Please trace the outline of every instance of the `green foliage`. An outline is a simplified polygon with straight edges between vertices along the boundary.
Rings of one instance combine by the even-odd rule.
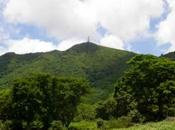
[[[52,121],[51,126],[49,129],[50,130],[66,130],[66,129],[63,125],[61,121]]]
[[[72,122],[69,127],[69,130],[113,130],[115,128],[124,128],[129,127],[133,125],[131,122],[131,118],[127,117],[122,117],[118,119],[113,119],[106,121],[108,120],[98,119],[95,121],[83,121],[83,120],[79,122]]]
[[[10,93],[11,95],[11,90],[7,88],[5,89],[1,89],[0,92],[0,120],[5,120],[9,118],[10,118],[8,113],[10,113],[11,105],[10,107],[11,100]]]
[[[154,122],[142,124],[133,124],[133,126],[126,128],[107,128],[107,130],[175,130],[175,122],[173,119],[172,121],[168,121]],[[97,129],[96,122],[82,121],[80,122],[75,122],[71,123],[71,126],[74,128],[69,130],[99,130],[101,129]]]
[[[112,130],[175,130],[175,122],[173,121],[161,121],[163,122],[154,123],[156,122],[152,123],[154,122],[151,123],[136,125],[132,127],[127,128],[115,129]]]
[[[12,90],[10,94],[7,90],[7,96],[1,96],[4,98],[0,98],[3,104],[0,108],[0,112],[5,112],[0,114],[2,115],[1,118],[3,120],[8,120],[6,119],[12,120],[12,130],[27,129],[43,129],[45,130],[49,128],[53,120],[60,120],[64,126],[68,126],[73,119],[76,113],[77,107],[80,102],[80,97],[86,94],[89,87],[89,83],[86,80],[73,78],[59,78],[55,77],[45,74],[37,74],[27,78],[23,78],[14,82]],[[8,104],[7,111],[6,108],[6,104]],[[4,101],[7,99],[7,102]]]
[[[68,129],[71,130],[96,130],[97,128],[97,126],[96,121],[83,121],[83,120],[79,122],[73,122],[70,124]]]
[[[117,106],[115,99],[111,98],[107,99],[106,101],[102,102],[99,103],[97,108],[96,109],[97,114],[97,118],[101,118],[107,120],[108,120],[114,117],[115,116],[116,104]]]
[[[105,129],[106,124],[105,126],[105,121],[101,119],[98,119],[97,122],[97,128],[101,130],[105,130],[106,128]]]
[[[28,129],[63,129],[69,125],[69,129],[76,129],[80,130],[91,129],[96,130],[97,126],[101,129],[108,129],[131,126],[131,122],[159,121],[169,116],[175,116],[175,62],[166,59],[148,55],[139,55],[131,59],[128,63],[130,65],[126,65],[125,62],[135,55],[135,54],[124,51],[121,51],[98,46],[91,43],[77,45],[64,52],[54,51],[46,53],[41,53],[22,55],[17,55],[13,53],[6,54],[0,57],[0,83],[3,87],[11,84],[13,79],[20,78],[13,83],[13,89],[5,88],[0,90],[0,120],[3,120],[0,124],[2,128],[7,129],[12,128],[13,130]],[[125,70],[127,70],[125,74],[119,79],[115,85],[114,97],[106,99],[107,97],[111,97],[114,82],[122,75]],[[88,80],[95,87],[91,87],[90,92],[86,95],[89,84],[85,81]],[[49,74],[49,75],[44,74],[29,76],[34,73],[40,73],[45,72]],[[174,53],[170,54],[165,56],[173,59]],[[93,104],[100,100],[103,100],[101,102],[95,105]],[[104,120],[98,120],[95,122],[95,118],[101,118]],[[68,78],[56,78],[58,77],[70,77]],[[71,123],[72,119],[77,122]]]
[[[171,52],[164,55],[161,55],[161,57],[165,57],[172,60],[175,60],[175,52]]]
[[[82,103],[78,106],[77,111],[77,113],[75,118],[74,121],[89,120],[90,121],[91,120],[95,120],[96,116],[96,109],[95,111],[96,106],[94,105],[86,104]]]
[[[89,102],[94,103],[97,101],[106,99],[113,91],[113,85],[116,81],[117,78],[119,78],[127,67],[126,63],[129,59],[135,55],[134,53],[108,48],[96,45],[92,43],[82,43],[84,44],[77,45],[66,51],[61,52],[59,51],[55,51],[44,53],[37,53],[31,54],[19,55],[12,53],[8,53],[0,57],[0,86],[5,86],[5,87],[17,77],[22,78],[30,75],[33,73],[41,73],[43,72],[60,77],[82,77],[86,79],[92,83],[95,88],[94,94],[92,94],[87,97]]]
[[[0,120],[0,130],[12,130],[10,129],[12,122],[8,120],[4,121]]]
[[[27,128],[35,130],[42,130],[44,126],[44,125],[41,121],[37,120],[32,121],[29,125],[30,126],[25,126],[24,128],[26,129]]]
[[[134,121],[138,121],[144,119],[146,120],[144,121],[154,121],[163,119],[170,115],[175,115],[174,111],[175,99],[175,82],[174,84],[175,76],[175,62],[173,62],[163,58],[158,58],[150,55],[144,56],[145,55],[140,55],[135,57],[128,63],[132,66],[131,67],[128,72],[126,72],[124,76],[119,80],[115,86],[115,93],[114,97],[115,97],[117,104],[116,111],[121,111],[121,113],[115,115],[118,117],[122,115],[132,115],[133,119]],[[137,116],[133,116],[133,115],[134,110],[136,115]],[[138,119],[138,118],[142,118],[143,119]]]
[[[107,123],[107,127],[108,129],[117,128],[124,128],[132,126],[133,124],[131,120],[131,118],[127,117],[121,117],[117,119],[109,120]]]

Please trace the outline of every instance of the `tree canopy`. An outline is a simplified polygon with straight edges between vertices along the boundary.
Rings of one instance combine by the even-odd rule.
[[[80,101],[81,96],[82,96],[87,93],[87,90],[89,86],[88,82],[82,79],[66,78],[61,78],[53,77],[49,75],[45,74],[41,74],[33,76],[27,78],[21,79],[14,82],[10,98],[11,98],[11,101],[9,105],[11,109],[9,114],[8,112],[9,118],[12,122],[12,129],[14,130],[25,129],[35,129],[33,128],[39,127],[43,129],[48,129],[51,125],[53,121],[61,121],[64,126],[68,126],[74,117],[75,113],[76,113],[76,109]]]
[[[158,120],[164,119],[165,117],[174,115],[175,113],[175,107],[174,109],[175,101],[175,62],[167,60],[168,59],[162,58],[158,58],[154,56],[149,55],[145,56],[144,55],[140,55],[131,59],[128,63],[129,63],[131,67],[117,83],[116,82],[115,88],[115,92],[114,96],[116,100],[118,105],[122,107],[121,108],[119,107],[117,111],[122,111],[121,115],[126,115],[130,113],[135,110],[143,117],[145,121]]]

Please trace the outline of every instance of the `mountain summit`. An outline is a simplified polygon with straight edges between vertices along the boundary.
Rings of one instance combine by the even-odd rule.
[[[90,42],[84,42],[86,43],[81,43],[74,46],[67,50],[67,51],[71,51],[82,52],[95,52],[100,46],[97,45],[97,44]]]

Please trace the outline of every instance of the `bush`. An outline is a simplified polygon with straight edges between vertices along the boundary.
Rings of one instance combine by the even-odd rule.
[[[80,128],[76,128],[75,126],[71,126],[67,129],[70,130],[80,130]]]
[[[135,110],[130,111],[128,115],[128,118],[129,116],[132,120],[132,122],[138,122],[142,123],[145,122],[146,119],[145,118],[143,115],[141,115],[139,111],[135,109]]]
[[[51,126],[49,129],[50,130],[66,130],[66,129],[63,125],[61,121],[52,121]]]
[[[108,129],[109,127],[110,129],[113,128],[124,128],[132,126],[131,118],[129,117],[119,117],[121,118],[111,120],[107,122]]]
[[[78,107],[77,111],[77,115],[74,119],[74,121],[88,120],[87,121],[95,120],[96,115],[95,106],[94,105],[86,104],[81,103]]]
[[[0,130],[11,130],[11,126],[12,122],[8,120],[6,121],[0,121]]]
[[[117,103],[114,98],[110,98],[105,101],[101,103],[102,102],[99,103],[97,108],[96,109],[96,113],[97,113],[96,117],[99,118],[101,118],[105,120],[108,120],[114,117],[115,115],[116,107]]]
[[[69,126],[68,130],[96,130],[97,126],[95,121],[89,121],[83,120],[85,121],[76,122],[72,122]]]
[[[11,129],[12,121],[8,120],[4,122],[4,126],[5,126],[4,130],[11,130],[10,127]]]
[[[102,129],[100,130],[105,130],[106,128],[105,121],[101,119],[98,119],[97,122],[97,128]]]
[[[30,127],[32,128],[30,129],[37,130],[41,130],[44,126],[42,122],[38,120],[31,122]]]

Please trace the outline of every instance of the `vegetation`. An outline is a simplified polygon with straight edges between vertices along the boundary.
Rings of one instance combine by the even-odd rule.
[[[77,45],[64,52],[59,51],[55,51],[44,53],[36,53],[32,54],[18,55],[14,53],[8,53],[0,57],[0,86],[5,87],[19,76],[19,78],[31,75],[33,73],[40,73],[44,72],[58,77],[73,77],[77,78],[81,77],[89,81],[94,86],[91,94],[87,97],[85,102],[95,103],[97,101],[106,99],[113,91],[113,85],[119,77],[120,77],[127,67],[126,63],[129,59],[135,55],[134,53],[98,46],[92,43],[82,43],[84,44]]]
[[[175,112],[175,62],[172,61],[173,53],[171,55],[171,60],[164,58],[169,56],[170,54],[159,57],[160,58],[150,55],[136,55],[129,52],[106,48],[95,45],[91,43],[86,43],[75,46],[64,52],[55,51],[46,53],[41,53],[22,55],[17,55],[13,53],[6,54],[0,57],[0,64],[3,68],[0,68],[0,85],[2,85],[0,92],[0,129],[7,130],[81,130],[107,130],[128,129],[146,129],[151,127],[150,123],[144,126],[135,124],[141,123],[162,121],[163,120],[172,117],[174,120]],[[171,121],[167,122],[165,121],[152,125],[156,127],[162,124],[162,129],[172,128]],[[166,127],[165,123],[169,124],[171,125]],[[44,74],[40,72],[45,72]]]
[[[152,123],[154,122],[143,124],[135,124],[134,126],[126,128],[110,128],[106,130],[175,130],[175,121],[163,121],[161,122]],[[72,125],[75,129],[76,127],[76,130],[99,130],[101,129],[97,129],[96,122],[91,122],[83,121],[81,122],[76,123],[78,122],[76,122],[71,124],[71,127]]]
[[[171,52],[164,55],[161,55],[161,57],[163,57],[173,60],[175,60],[175,52]]]
[[[133,58],[128,62],[131,66],[129,70],[123,75],[121,79],[116,82],[115,88],[114,99],[106,101],[103,105],[97,108],[98,116],[104,119],[109,119],[113,117],[117,118],[123,116],[127,116],[131,117],[133,122],[157,121],[164,119],[169,116],[175,116],[175,62],[173,62],[163,58],[158,58],[150,55],[144,56],[145,55],[140,55]]]
[[[77,109],[76,118],[75,116],[74,121],[76,121],[87,120],[92,121],[96,119],[96,106],[94,105],[81,103],[78,107]]]
[[[43,129],[45,130],[52,126],[52,128],[59,125],[61,128],[61,124],[64,126],[68,126],[73,119],[75,115],[77,106],[80,102],[80,97],[87,93],[87,90],[89,86],[88,82],[84,80],[68,78],[59,78],[53,77],[49,75],[44,74],[40,74],[28,78],[17,80],[14,82],[12,90],[9,96],[5,96],[1,95],[1,102],[4,102],[1,108],[2,114],[0,118],[2,121],[11,120],[11,127],[13,130],[30,129],[28,130],[35,129]]]
[[[129,128],[115,129],[112,130],[175,130],[175,121],[161,121],[163,122],[155,123],[149,123],[142,125],[137,125],[133,127]]]

